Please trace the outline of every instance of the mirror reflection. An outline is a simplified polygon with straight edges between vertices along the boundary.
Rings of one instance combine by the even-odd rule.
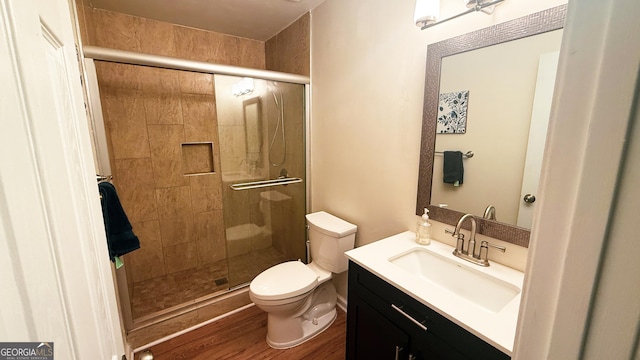
[[[246,145],[247,162],[251,164],[259,163],[262,159],[261,153],[263,144],[262,137],[260,102],[260,97],[255,97],[243,101],[243,109]]]
[[[485,214],[500,222],[530,229],[534,203],[524,201],[525,194],[535,195],[539,177],[561,40],[562,30],[554,31],[499,44],[442,58],[441,67],[439,118],[436,130],[431,199],[431,205],[474,214],[481,217]],[[464,180],[461,185],[443,182],[444,157],[441,153],[446,151],[473,152],[473,157],[463,156]],[[452,97],[467,106],[451,110],[452,103],[445,95]]]
[[[553,83],[537,86],[540,54],[558,50],[561,36],[560,32],[551,33],[563,28],[566,11],[566,4],[552,8],[435,43],[429,44],[427,51],[420,161],[416,199],[416,215],[421,215],[425,207],[429,207],[431,219],[454,226],[465,213],[472,213],[477,217],[477,233],[528,248],[530,232],[526,225],[518,226],[517,213],[525,213],[520,210],[505,210],[506,206],[497,203],[505,191],[500,182],[507,178],[515,178],[512,194],[522,191],[523,173],[528,172],[529,165],[512,165],[505,162],[516,151],[522,164],[526,163],[526,157],[528,147],[535,147],[534,143],[541,143],[537,147],[542,150],[546,135],[546,129],[535,129],[540,134],[535,141],[529,139],[530,130],[519,130],[528,135],[523,139],[512,139],[516,136],[508,128],[517,120],[515,115],[507,113],[506,107],[519,102],[511,98],[518,91],[528,88],[529,102],[522,116],[527,124],[522,129],[531,128],[530,119],[545,113],[543,105],[540,110],[534,110],[533,99],[547,87],[546,96],[552,97]],[[529,50],[530,45],[509,49],[504,52],[481,59],[463,57],[491,51],[494,45],[518,46],[515,42],[540,35],[558,38],[555,47],[542,49],[530,62],[535,72],[525,81],[512,75],[513,68],[521,65],[521,54]],[[468,93],[465,124],[455,124],[453,134],[439,135],[437,121],[439,116],[451,122],[461,122],[449,112],[449,117],[443,117],[452,106],[448,105],[439,112],[440,105],[439,94]],[[447,189],[437,189],[445,181],[442,171],[444,154],[449,158],[453,150],[458,156],[453,166],[446,169],[464,169],[453,175],[463,174],[462,186],[455,187],[456,178],[447,176]],[[507,142],[515,142],[522,146],[519,150],[501,149],[494,146]],[[461,200],[446,197],[460,189],[471,189]],[[485,87],[455,79],[475,79],[480,76]],[[498,123],[498,128],[481,125],[485,118]],[[488,188],[472,188],[471,184],[483,182],[490,184]],[[468,143],[454,139],[471,138],[475,136],[482,140]],[[475,154],[472,158],[462,159],[459,155],[470,151]],[[489,218],[495,215],[495,219],[483,219],[485,209]],[[475,199],[480,194],[488,194],[487,198]],[[496,165],[497,169],[485,170],[490,165]],[[536,196],[532,193],[526,198],[531,201]],[[519,203],[521,193],[512,202]],[[479,115],[483,111],[488,114],[481,119]],[[507,214],[517,214],[507,221]],[[540,159],[530,162],[539,165]],[[444,73],[441,77],[441,69],[444,65]],[[480,146],[490,145],[487,150]],[[525,176],[536,179],[540,176]],[[449,79],[449,73],[453,73],[453,78]],[[547,109],[544,117],[549,118]]]

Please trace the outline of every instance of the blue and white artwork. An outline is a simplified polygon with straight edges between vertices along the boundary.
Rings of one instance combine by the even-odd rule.
[[[462,134],[466,133],[467,112],[469,93],[469,90],[461,91],[439,94],[439,102],[436,133],[441,134]]]

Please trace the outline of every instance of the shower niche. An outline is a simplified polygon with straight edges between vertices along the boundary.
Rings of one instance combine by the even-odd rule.
[[[182,153],[182,158],[184,171],[184,175],[198,175],[211,174],[215,172],[213,154],[213,142],[202,142],[200,143],[181,143]]]

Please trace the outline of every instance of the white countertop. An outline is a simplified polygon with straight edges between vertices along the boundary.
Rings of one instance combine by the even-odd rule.
[[[478,266],[452,255],[453,247],[433,240],[429,246],[419,245],[415,242],[415,232],[407,231],[349,251],[345,253],[348,258],[432,309],[500,350],[511,356],[512,352],[521,297],[521,292],[497,313],[485,309],[470,301],[450,292],[443,288],[416,275],[409,273],[388,261],[393,256],[417,247],[422,247],[446,257],[512,284],[521,289],[524,276],[521,272],[491,261],[489,267]]]

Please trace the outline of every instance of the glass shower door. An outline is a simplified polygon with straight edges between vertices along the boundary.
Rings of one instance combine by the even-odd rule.
[[[306,208],[305,171],[305,114],[303,85],[221,75],[215,75],[215,89],[223,191],[223,212],[230,288],[248,283],[260,272],[276,264],[288,260],[305,259],[305,212]]]

